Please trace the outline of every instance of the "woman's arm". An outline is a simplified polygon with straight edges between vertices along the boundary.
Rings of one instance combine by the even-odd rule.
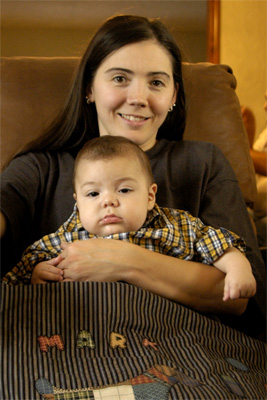
[[[3,213],[0,210],[0,238],[4,238],[3,237],[6,231],[6,219]]]
[[[246,299],[223,301],[223,292],[225,275],[220,271],[212,266],[189,261],[182,260],[157,253],[127,242],[115,240],[94,239],[62,245],[64,251],[60,254],[65,259],[57,266],[64,270],[64,278],[67,280],[90,281],[124,281],[155,293],[201,312],[218,313],[226,313],[240,315],[245,311],[247,303]]]

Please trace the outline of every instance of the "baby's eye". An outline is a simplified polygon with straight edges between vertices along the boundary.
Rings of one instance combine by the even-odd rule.
[[[119,192],[124,193],[128,193],[132,191],[131,189],[127,188],[123,188],[119,190]]]
[[[91,192],[90,192],[86,195],[89,197],[97,197],[99,194],[99,192],[93,191]]]

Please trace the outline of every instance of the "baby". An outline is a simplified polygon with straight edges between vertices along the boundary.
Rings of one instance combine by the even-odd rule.
[[[136,144],[122,137],[102,136],[87,142],[76,158],[73,177],[74,195],[76,202],[72,215],[55,233],[48,235],[31,245],[24,253],[20,262],[3,278],[3,282],[12,284],[23,283],[29,283],[33,273],[35,283],[39,279],[46,282],[64,280],[64,276],[58,274],[59,269],[55,264],[55,260],[49,264],[49,260],[58,257],[58,265],[62,259],[60,255],[62,250],[61,243],[101,237],[128,241],[134,244],[140,245],[148,249],[182,259],[195,261],[213,265],[226,274],[223,300],[241,297],[252,297],[256,291],[256,282],[252,273],[250,264],[244,255],[245,249],[245,244],[242,239],[235,234],[223,228],[215,229],[209,226],[205,226],[202,221],[185,211],[159,207],[156,203],[156,196],[157,186],[154,181],[148,157]],[[43,260],[48,262],[40,264]]]

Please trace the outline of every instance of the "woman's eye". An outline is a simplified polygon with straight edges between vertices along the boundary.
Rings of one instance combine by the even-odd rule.
[[[93,191],[91,192],[90,192],[86,195],[89,197],[97,197],[99,194],[99,192]]]
[[[152,82],[152,86],[159,87],[165,86],[164,85],[164,83],[160,80],[155,80]]]
[[[115,78],[114,76],[114,81],[117,83],[125,83],[126,81],[125,77],[121,76],[116,76]]]

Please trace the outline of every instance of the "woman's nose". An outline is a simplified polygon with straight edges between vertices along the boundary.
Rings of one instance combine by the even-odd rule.
[[[146,86],[142,83],[138,82],[131,84],[128,89],[127,98],[128,104],[132,105],[145,106],[149,103],[147,97],[148,95]]]

